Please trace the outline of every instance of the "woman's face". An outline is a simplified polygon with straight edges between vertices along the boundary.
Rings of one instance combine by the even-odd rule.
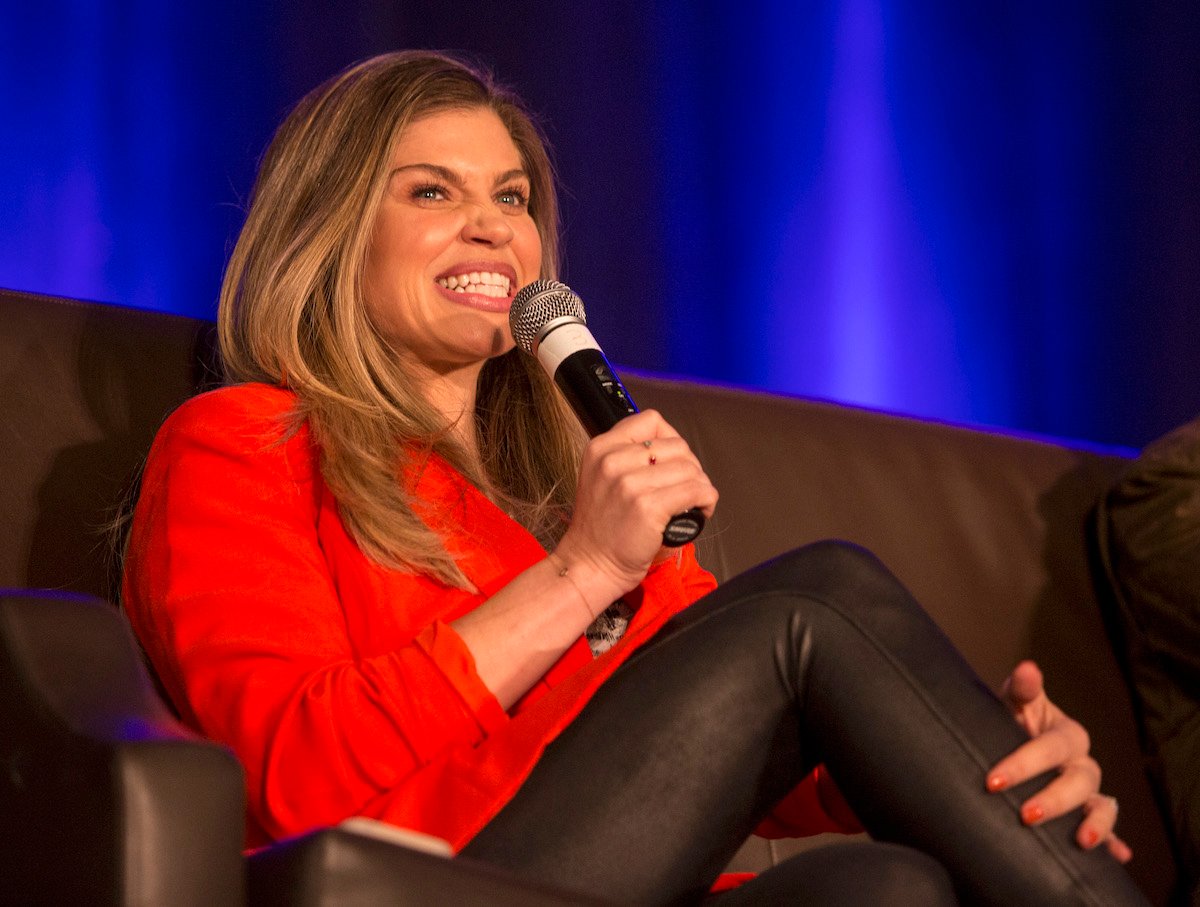
[[[515,291],[540,275],[541,241],[528,209],[530,185],[518,151],[501,119],[491,110],[483,107],[436,112],[411,123],[402,134],[391,159],[391,171],[374,227],[365,270],[366,304],[377,329],[394,345],[437,374],[446,374],[509,351],[513,344],[506,317]]]

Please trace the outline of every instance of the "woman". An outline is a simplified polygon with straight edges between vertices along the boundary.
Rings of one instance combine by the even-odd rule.
[[[868,554],[842,544],[811,546],[715,590],[691,551],[659,548],[668,516],[694,505],[711,514],[718,495],[684,440],[655,412],[643,412],[588,443],[534,361],[513,350],[506,312],[518,287],[556,272],[556,208],[546,146],[515,99],[463,64],[432,53],[398,53],[361,63],[312,92],[285,121],[268,151],[222,293],[219,333],[231,386],[188,402],[166,422],[150,454],[127,553],[124,602],[145,649],[185,722],[236,750],[246,770],[252,844],[363,814],[438,835],[463,852],[539,880],[639,903],[699,899],[746,835],[762,822],[789,833],[856,827],[855,812],[874,836],[918,847],[877,844],[824,849],[774,869],[726,897],[952,901],[951,887],[979,902],[1137,902],[1136,892],[1109,853],[1127,859],[1083,731],[1046,700],[1036,667],[1024,664],[1010,678],[1009,699],[1030,740],[900,587]],[[844,784],[851,812],[821,762]]]

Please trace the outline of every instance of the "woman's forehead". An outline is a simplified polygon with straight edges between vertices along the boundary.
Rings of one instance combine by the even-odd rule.
[[[482,107],[440,109],[426,113],[412,120],[400,131],[392,150],[392,157],[432,152],[485,155],[519,161],[521,154],[508,128],[494,110]]]

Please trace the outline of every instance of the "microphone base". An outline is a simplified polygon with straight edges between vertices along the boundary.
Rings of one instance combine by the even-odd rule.
[[[685,512],[672,517],[663,533],[663,544],[667,547],[679,547],[695,539],[703,529],[705,524],[705,515],[697,508],[692,508]]]

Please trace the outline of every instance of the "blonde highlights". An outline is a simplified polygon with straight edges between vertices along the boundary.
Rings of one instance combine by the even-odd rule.
[[[483,463],[474,462],[426,401],[413,390],[416,384],[371,322],[363,296],[364,271],[373,226],[385,186],[392,149],[408,124],[438,110],[483,107],[496,112],[513,139],[530,182],[530,212],[542,240],[541,277],[555,277],[558,269],[558,219],[552,166],[541,134],[517,98],[479,70],[446,54],[398,51],[353,66],[305,96],[280,127],[263,159],[245,224],[226,270],[218,314],[219,339],[228,381],[284,384],[297,394],[296,426],[306,419],[320,450],[322,475],[337,498],[344,523],[362,550],[380,564],[425,573],[457,587],[470,585],[438,535],[417,516],[411,491],[399,479],[407,467],[434,452],[510,511],[548,548],[560,537],[573,499],[582,434],[556,391],[534,360],[514,350],[487,362],[478,382],[475,428]]]

